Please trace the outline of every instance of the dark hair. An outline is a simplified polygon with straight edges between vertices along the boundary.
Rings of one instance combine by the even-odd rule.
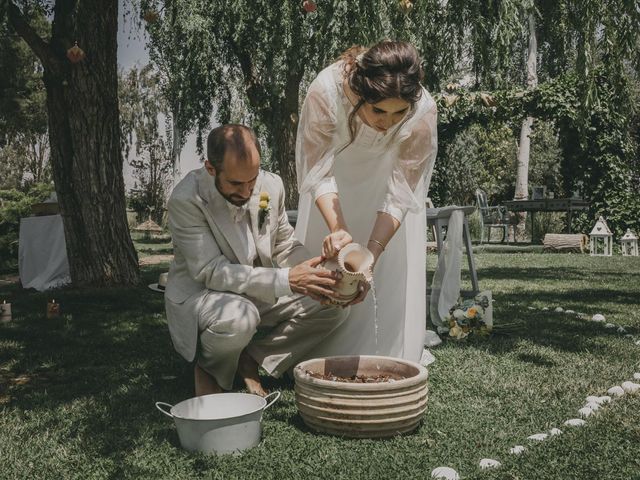
[[[421,82],[424,76],[419,55],[415,47],[408,42],[392,41],[384,40],[367,49],[360,46],[354,46],[343,53],[340,58],[344,61],[345,74],[349,87],[360,99],[349,116],[349,128],[351,136],[351,143],[355,136],[355,126],[353,121],[357,112],[365,102],[370,103],[376,103],[389,98],[400,98],[408,102],[413,110],[416,102],[420,99],[422,92]]]
[[[238,124],[227,124],[214,128],[209,134],[207,140],[207,159],[218,172],[222,170],[225,153],[229,150],[237,154],[241,160],[248,160],[250,153],[248,140],[252,141],[254,146],[260,156],[261,152],[258,140],[253,130],[246,126]]]

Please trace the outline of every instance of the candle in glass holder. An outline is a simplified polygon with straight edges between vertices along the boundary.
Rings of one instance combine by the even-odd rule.
[[[49,319],[54,318],[58,318],[60,315],[60,304],[56,302],[54,298],[51,302],[48,302],[47,307],[47,312],[46,317]]]
[[[0,323],[6,323],[12,320],[11,305],[11,304],[6,302],[6,300],[1,304],[0,305]]]

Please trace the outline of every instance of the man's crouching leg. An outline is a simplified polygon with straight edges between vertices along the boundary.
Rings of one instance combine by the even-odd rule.
[[[302,360],[310,350],[322,341],[342,323],[348,316],[349,309],[321,304],[307,296],[295,295],[281,298],[275,305],[260,310],[261,316],[261,326],[274,327],[265,337],[251,342],[247,348],[248,353],[272,376],[279,377]]]
[[[246,370],[252,366],[246,366],[246,361],[239,363],[243,351],[255,333],[260,317],[257,307],[248,299],[239,295],[223,292],[209,291],[203,298],[199,311],[199,348],[195,370],[196,390],[196,396],[223,390],[231,390],[236,372],[242,369]],[[252,381],[257,381],[260,390],[262,389],[257,374],[257,363],[255,369],[255,377],[251,377]],[[252,383],[253,390],[259,389]]]

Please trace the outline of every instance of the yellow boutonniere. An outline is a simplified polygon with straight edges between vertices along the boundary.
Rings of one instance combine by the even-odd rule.
[[[261,229],[271,209],[270,204],[270,197],[268,192],[261,192],[260,194],[259,209],[258,228]]]

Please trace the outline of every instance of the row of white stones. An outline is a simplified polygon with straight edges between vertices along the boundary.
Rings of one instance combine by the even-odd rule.
[[[613,386],[607,390],[608,395],[598,396],[593,395],[587,396],[585,405],[577,411],[582,418],[573,418],[565,421],[564,425],[570,427],[578,427],[586,424],[584,418],[588,418],[606,404],[611,402],[613,396],[618,398],[628,394],[635,394],[640,393],[640,384],[630,381],[625,381],[620,385]],[[617,332],[631,338],[632,337],[623,326],[607,323],[603,314],[595,314],[589,319],[588,315],[570,310],[565,310],[561,307],[556,307],[553,312],[575,315],[579,318],[599,323],[604,323],[604,328],[611,329],[615,328]],[[454,480],[459,480],[459,473],[451,467],[437,467],[431,473],[431,479]],[[548,433],[541,433],[530,435],[527,439],[534,442],[541,442],[550,437],[562,434],[562,430],[553,427]],[[481,469],[496,468],[502,466],[500,461],[483,457],[478,464]],[[509,454],[518,455],[526,451],[526,447],[522,445],[516,445],[510,449]],[[640,371],[633,374],[633,380],[640,380]],[[549,307],[543,307],[541,311],[548,311]],[[634,343],[640,347],[640,339]],[[531,310],[537,310],[533,307],[527,308]]]

